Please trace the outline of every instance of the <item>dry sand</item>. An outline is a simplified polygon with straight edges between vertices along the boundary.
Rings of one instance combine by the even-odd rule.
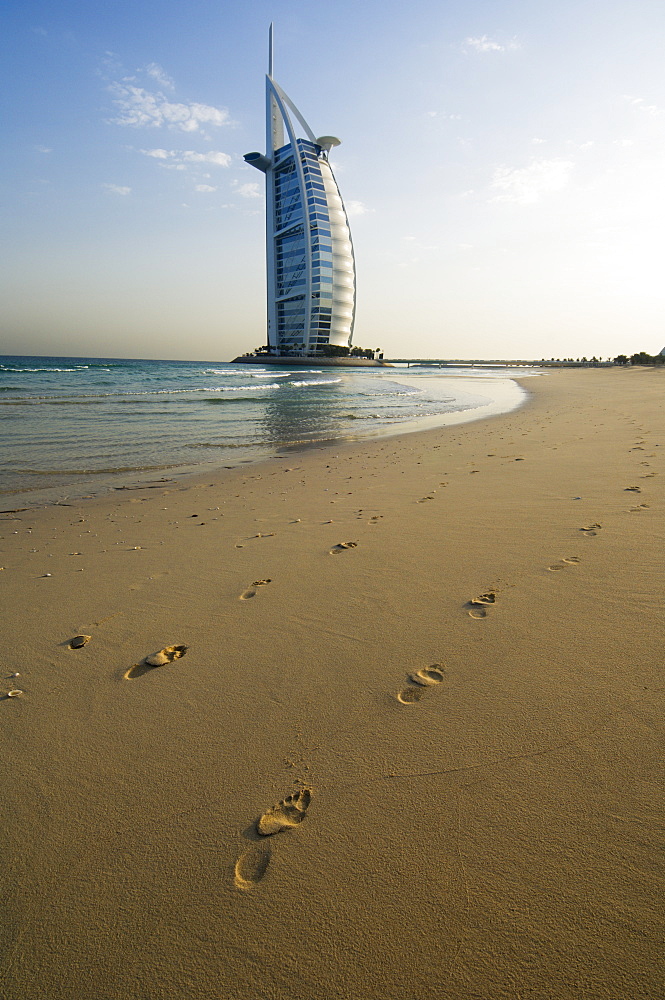
[[[199,1000],[350,1000],[655,998],[663,995],[663,604],[665,441],[663,370],[557,370],[524,383],[533,394],[526,407],[507,415],[456,427],[302,453],[168,487],[128,491],[67,506],[3,515],[4,685],[24,694],[0,701],[3,734],[2,997],[11,1000]],[[144,659],[169,646],[159,667]],[[91,636],[77,650],[68,647],[75,636]]]

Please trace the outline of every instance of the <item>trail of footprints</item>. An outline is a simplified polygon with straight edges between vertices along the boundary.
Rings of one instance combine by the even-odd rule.
[[[312,798],[312,788],[302,787],[270,807],[255,822],[255,837],[262,842],[277,834],[291,830],[304,823]],[[266,876],[272,857],[270,844],[257,842],[245,850],[237,859],[234,869],[234,883],[238,889],[249,889],[258,884]],[[409,706],[420,702],[445,680],[445,668],[437,662],[409,674],[406,683],[396,694],[396,699],[401,705]],[[185,655],[188,649],[187,645],[171,645],[149,655],[126,671],[124,679],[135,679],[156,668],[171,663]],[[491,589],[466,602],[469,616],[475,619],[485,619],[497,601],[498,589]],[[256,596],[259,588],[272,583],[271,578],[253,581],[240,596],[239,600],[249,600]],[[563,557],[547,569],[554,572],[579,564],[581,560],[578,555]],[[358,541],[339,542],[329,550],[329,554],[339,554],[357,547]],[[587,537],[595,537],[602,526],[595,521],[578,529]],[[84,634],[73,637],[68,644],[70,649],[80,649],[92,638]],[[640,486],[625,487],[626,492],[641,493]],[[381,515],[375,515],[368,523],[376,523]],[[434,496],[426,496],[417,502],[432,500]],[[630,510],[641,510],[649,505],[643,504]],[[652,471],[641,478],[657,475]],[[256,537],[264,537],[260,532]]]
[[[312,799],[313,791],[308,787],[303,787],[281,800],[261,814],[255,824],[255,834],[263,839],[291,830],[304,822]],[[256,844],[250,847],[242,853],[236,862],[234,870],[234,884],[238,889],[247,890],[257,885],[266,875],[272,856],[271,847]],[[431,689],[439,685],[445,678],[444,667],[440,664],[432,664],[409,674],[407,684],[397,692],[396,700],[404,705],[412,705],[422,700]]]
[[[649,505],[645,503],[641,503],[636,505],[629,508],[629,512],[639,512],[649,508]],[[641,493],[641,487],[633,485],[625,488],[624,492]]]
[[[312,796],[311,788],[303,787],[278,802],[260,816],[255,825],[255,834],[262,839],[296,828],[305,820]],[[234,882],[237,888],[245,890],[256,886],[265,876],[273,854],[269,846],[253,845],[243,852],[235,863]],[[396,701],[405,706],[411,706],[421,701],[445,679],[445,670],[441,664],[435,663],[408,674],[407,682],[396,694]],[[485,619],[497,601],[498,589],[490,589],[465,603],[469,616],[475,619]],[[548,570],[554,572],[580,564],[581,558],[576,555],[569,555],[548,566]],[[358,542],[341,542],[329,550],[330,554],[337,554],[356,547]],[[595,537],[602,526],[595,522],[578,529],[588,537]],[[243,600],[255,594],[254,588],[269,581],[258,581],[241,596]],[[627,491],[640,492],[639,487],[629,487]]]

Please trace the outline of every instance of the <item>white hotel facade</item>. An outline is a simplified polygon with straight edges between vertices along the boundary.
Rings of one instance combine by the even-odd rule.
[[[355,261],[347,215],[328,158],[330,150],[341,142],[333,136],[316,137],[297,108],[273,78],[273,50],[271,25],[269,67],[266,79],[266,154],[254,152],[245,155],[246,162],[264,173],[266,180],[266,228],[268,348],[277,355],[305,356],[320,353],[326,345],[351,347],[355,310]]]

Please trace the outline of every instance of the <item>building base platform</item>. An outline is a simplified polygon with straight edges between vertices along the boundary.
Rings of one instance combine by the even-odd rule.
[[[265,354],[249,354],[234,358],[230,363],[286,366],[331,367],[392,367],[388,362],[358,357],[323,357],[318,355],[308,356],[277,356]]]

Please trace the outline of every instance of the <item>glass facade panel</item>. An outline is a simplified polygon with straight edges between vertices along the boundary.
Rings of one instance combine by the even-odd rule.
[[[304,227],[300,224],[284,235],[275,238],[275,278],[276,294],[278,298],[293,293],[302,291],[306,283],[306,274],[307,260]]]

